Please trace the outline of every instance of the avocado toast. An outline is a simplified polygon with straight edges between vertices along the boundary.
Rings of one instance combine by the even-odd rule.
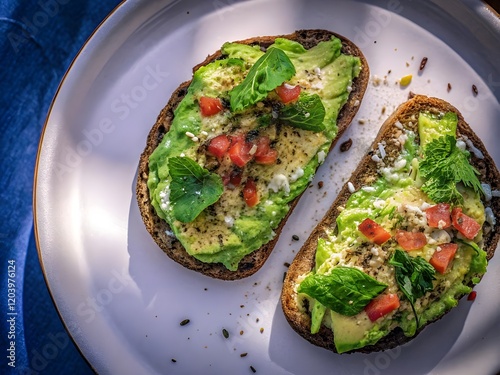
[[[440,99],[416,95],[398,108],[384,123],[371,147],[342,189],[330,209],[306,241],[290,266],[285,279],[281,297],[282,307],[287,321],[297,333],[312,343],[337,353],[352,352],[370,352],[389,349],[410,341],[429,324],[441,318],[480,281],[486,271],[487,261],[493,257],[500,235],[495,226],[500,213],[500,174],[481,141],[465,121],[457,109]]]
[[[262,266],[271,252],[288,217],[319,166],[357,112],[369,80],[368,65],[360,50],[346,38],[325,30],[300,30],[288,35],[260,37],[224,44],[222,48],[193,69],[193,79],[180,85],[160,114],[148,137],[146,147],[140,158],[136,194],[141,214],[147,229],[161,249],[171,258],[185,267],[215,278],[232,280],[250,276]]]

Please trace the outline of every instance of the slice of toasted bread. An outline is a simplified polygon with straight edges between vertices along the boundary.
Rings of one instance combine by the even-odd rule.
[[[420,95],[416,95],[405,103],[401,104],[391,116],[384,122],[369,151],[363,158],[349,179],[342,188],[333,204],[306,241],[291,264],[285,278],[281,296],[282,309],[287,320],[293,329],[300,335],[315,345],[337,352],[334,343],[332,330],[322,325],[319,332],[311,335],[311,318],[308,311],[307,300],[301,303],[296,290],[298,281],[315,267],[315,255],[319,238],[326,238],[325,231],[330,230],[336,226],[336,219],[340,212],[339,207],[344,207],[353,189],[357,190],[374,180],[378,175],[376,163],[373,159],[373,155],[377,152],[379,144],[392,138],[400,125],[404,124],[405,128],[412,127],[415,132],[417,126],[416,115],[422,111],[427,111],[438,113],[455,112],[458,116],[457,136],[469,139],[475,148],[480,151],[482,155],[471,152],[471,163],[480,173],[480,181],[489,184],[493,191],[498,191],[500,187],[500,174],[493,160],[486,150],[483,143],[473,131],[456,108],[443,100]],[[416,337],[406,337],[400,328],[397,328],[381,339],[374,345],[366,346],[354,351],[366,353],[390,349],[409,341]],[[484,233],[484,244],[483,249],[487,254],[487,260],[491,259],[496,249],[500,236],[500,231],[490,227]],[[484,202],[485,206],[490,207],[496,218],[500,217],[500,198],[494,197]],[[400,147],[394,142],[385,142],[385,152],[389,157],[400,153]],[[425,326],[418,329],[417,334],[422,330]]]
[[[156,122],[148,135],[146,147],[140,158],[136,190],[137,199],[142,217],[148,231],[162,250],[173,260],[188,268],[214,278],[226,280],[234,280],[243,278],[251,275],[261,268],[273,249],[286,220],[292,211],[297,202],[298,198],[291,203],[291,208],[287,216],[275,231],[277,235],[272,240],[257,250],[244,257],[240,263],[237,271],[230,271],[221,264],[217,263],[204,263],[189,255],[178,240],[167,233],[171,233],[169,225],[157,215],[151,203],[147,184],[149,170],[148,163],[150,155],[160,143],[164,135],[168,132],[173,119],[175,109],[185,95],[191,81],[181,84],[172,95],[169,101],[159,115]],[[342,41],[342,53],[359,57],[362,68],[358,77],[354,79],[348,102],[343,107],[337,119],[338,131],[337,139],[341,136],[357,112],[369,80],[369,70],[367,62],[362,53],[352,42],[342,36],[326,30],[300,30],[288,35],[266,36],[247,39],[238,42],[250,45],[258,45],[262,48],[266,48],[272,44],[276,38],[280,37],[300,42],[307,50],[320,42],[330,40],[333,35]],[[201,67],[222,57],[220,50],[206,58],[206,60],[193,68],[193,72]]]

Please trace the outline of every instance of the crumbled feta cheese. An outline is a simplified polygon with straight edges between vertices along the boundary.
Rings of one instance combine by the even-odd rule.
[[[282,174],[275,174],[269,183],[268,188],[269,189],[275,192],[277,192],[281,189],[283,189],[287,195],[290,191],[290,187],[289,182],[286,176]]]
[[[224,219],[225,224],[229,227],[232,227],[234,225],[234,221],[235,221],[233,217],[229,216],[226,216]]]
[[[481,184],[481,185],[483,189],[485,200],[486,202],[491,201],[492,197],[492,194],[491,185],[484,183]]]
[[[486,207],[485,210],[485,219],[492,227],[495,226],[496,222],[496,219],[491,207]]]
[[[188,131],[184,133],[186,134],[185,135],[190,138],[193,138],[195,135],[192,133]]]
[[[290,178],[290,182],[294,182],[298,179],[304,175],[304,170],[300,167],[296,169],[294,173],[291,174]]]
[[[171,209],[170,201],[169,199],[170,191],[169,186],[167,186],[159,193],[160,201],[160,207],[162,210],[162,211],[166,212]]]
[[[395,126],[400,129],[403,130],[403,126],[399,120],[395,122],[394,125]]]
[[[291,90],[289,89],[293,89],[297,86],[291,85],[288,83],[284,83],[284,86],[285,88]]]
[[[315,67],[314,70],[315,74],[319,76],[321,75],[321,69],[319,67]]]
[[[470,139],[466,138],[465,137],[465,142],[470,150],[477,158],[482,159],[484,158],[484,155],[481,150],[475,147],[475,146]]]
[[[355,188],[353,184],[351,184],[353,183],[349,181],[347,185],[350,192],[350,193],[354,193],[355,192]]]
[[[377,163],[381,162],[382,161],[380,157],[377,155],[375,154],[371,156],[372,161],[373,161]]]
[[[318,161],[318,163],[322,164],[324,162],[326,155],[325,151],[322,150],[317,153]]]
[[[366,192],[375,192],[376,190],[376,188],[372,186],[363,186],[361,189]]]
[[[384,159],[386,156],[385,146],[381,143],[378,144],[378,148],[380,155],[381,159]]]
[[[405,159],[401,159],[397,161],[396,161],[394,165],[394,169],[395,171],[399,171],[400,170],[406,166],[407,162]]]
[[[257,145],[255,144],[254,144],[249,151],[250,156],[251,155],[254,155],[256,153],[257,149]]]

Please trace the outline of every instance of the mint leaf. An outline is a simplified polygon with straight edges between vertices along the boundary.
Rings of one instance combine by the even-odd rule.
[[[280,111],[278,116],[281,121],[282,122],[293,127],[319,132],[325,130],[325,125],[323,121],[325,116],[325,108],[318,94],[311,94],[301,93],[299,98],[296,102],[284,106]]]
[[[430,142],[424,147],[423,158],[420,163],[419,170],[421,176],[425,181],[421,189],[436,203],[442,202],[460,204],[463,202],[463,198],[457,188],[457,184],[461,182],[467,187],[472,189],[477,193],[483,192],[481,184],[478,178],[479,173],[469,162],[469,151],[459,149],[456,145],[456,140],[454,136],[448,135],[437,138]]]
[[[220,176],[214,174],[203,168],[190,158],[184,157],[173,157],[168,160],[169,173],[172,179],[170,186],[170,195],[169,197],[175,219],[185,223],[193,221],[203,210],[217,201],[223,193],[223,184]]]
[[[397,249],[389,261],[389,263],[395,267],[395,275],[397,283],[400,289],[409,301],[415,315],[418,329],[419,325],[419,321],[413,304],[428,291],[433,290],[434,286],[432,281],[435,280],[435,268],[423,258],[419,256],[415,257],[410,256],[407,252]]]
[[[277,48],[269,48],[265,54],[259,58],[249,71],[243,82],[232,89],[230,93],[230,107],[233,112],[240,111],[266,98],[269,92],[273,90],[284,82],[290,79],[295,73],[295,69],[293,64],[286,54],[281,50]]]
[[[358,314],[374,298],[386,289],[387,285],[379,282],[375,279],[356,268],[344,267],[335,267],[329,275],[315,274],[310,274],[299,285],[298,292],[307,294],[331,310],[343,315],[352,316]]]

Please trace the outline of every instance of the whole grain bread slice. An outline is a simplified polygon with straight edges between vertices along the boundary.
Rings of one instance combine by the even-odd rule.
[[[291,327],[300,335],[313,344],[331,351],[336,352],[332,330],[322,325],[320,331],[314,335],[310,333],[311,321],[306,299],[302,305],[298,302],[296,288],[298,280],[314,268],[317,243],[319,238],[326,238],[326,230],[330,230],[335,227],[340,207],[344,207],[351,194],[348,184],[352,184],[356,190],[373,181],[377,178],[377,166],[372,157],[378,148],[378,144],[385,140],[385,151],[389,158],[400,153],[400,145],[390,141],[398,130],[399,123],[412,126],[417,135],[417,115],[422,111],[429,111],[435,113],[455,112],[458,116],[457,136],[469,139],[479,152],[471,154],[471,163],[480,173],[480,181],[485,182],[490,185],[492,190],[498,191],[500,187],[500,174],[493,159],[486,150],[483,143],[474,132],[457,109],[445,101],[440,99],[419,95],[415,95],[408,101],[400,105],[390,117],[382,125],[370,149],[362,159],[349,179],[344,185],[333,204],[305,242],[288,269],[282,290],[281,301],[284,314]],[[390,349],[403,344],[417,337],[406,337],[401,329],[397,328],[374,345],[364,347],[355,351],[367,353]],[[484,248],[488,260],[492,258],[497,247],[500,236],[500,231],[490,227],[484,228]],[[500,198],[493,197],[485,203],[492,211],[496,218],[500,217]],[[416,334],[421,333],[424,325]]]
[[[181,84],[173,93],[170,99],[159,115],[147,138],[146,146],[140,158],[136,188],[136,195],[141,215],[148,231],[161,249],[173,260],[185,267],[211,277],[224,280],[234,280],[248,277],[261,268],[275,246],[281,231],[299,198],[293,201],[289,213],[276,230],[276,236],[268,243],[245,257],[240,263],[237,271],[229,271],[220,263],[204,263],[189,255],[178,240],[167,233],[171,233],[169,225],[157,215],[151,203],[147,183],[149,171],[148,163],[150,155],[160,143],[164,135],[168,132],[173,119],[175,109],[184,97],[191,80]],[[300,42],[307,50],[320,42],[330,40],[333,35],[342,41],[341,53],[359,57],[362,67],[359,76],[354,79],[348,101],[341,110],[337,119],[338,135],[331,147],[347,128],[357,111],[369,81],[369,69],[368,64],[360,49],[345,37],[326,30],[299,30],[289,35],[263,36],[237,41],[250,45],[259,45],[263,50],[271,45],[276,38],[280,37]],[[193,68],[193,73],[201,67],[222,57],[221,51],[218,50]]]

